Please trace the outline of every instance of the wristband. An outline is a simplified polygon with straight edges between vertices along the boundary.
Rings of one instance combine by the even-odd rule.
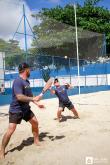
[[[41,93],[44,94],[45,92],[43,89]]]
[[[52,89],[52,85],[49,89],[50,91]]]
[[[43,93],[39,93],[41,94],[38,96],[42,97],[43,95]]]

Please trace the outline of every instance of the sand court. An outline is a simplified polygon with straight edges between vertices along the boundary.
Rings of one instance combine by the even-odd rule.
[[[33,143],[33,136],[32,136],[30,124],[24,121],[19,125],[18,125],[16,130],[11,139],[8,146],[7,145],[6,151],[5,160],[0,160],[0,165],[17,165],[21,164],[34,165],[78,165],[84,165],[88,163],[96,164],[101,165],[110,165],[110,100],[109,102],[110,94],[109,91],[100,92],[89,94],[83,94],[79,96],[77,95],[69,97],[74,104],[80,115],[80,119],[73,119],[72,113],[66,109],[63,113],[63,121],[59,123],[56,119],[55,121],[58,105],[58,98],[43,100],[41,101],[46,105],[46,110],[40,110],[35,104],[31,103],[32,110],[35,114],[39,122],[40,138],[41,146],[35,146]],[[7,128],[8,124],[8,111],[9,105],[5,106],[0,106],[0,143]]]

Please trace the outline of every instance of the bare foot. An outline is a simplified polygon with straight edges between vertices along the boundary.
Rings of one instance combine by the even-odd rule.
[[[0,150],[0,160],[5,158],[5,154],[4,151]]]
[[[63,118],[61,117],[62,118],[57,118],[58,122],[62,122]]]
[[[59,122],[61,122],[64,116],[62,114],[61,116],[56,118],[58,121]]]
[[[57,117],[53,119],[56,120],[60,121],[63,117],[62,114],[60,118]]]
[[[41,145],[40,141],[37,141],[33,143],[36,145],[39,146],[41,146]]]

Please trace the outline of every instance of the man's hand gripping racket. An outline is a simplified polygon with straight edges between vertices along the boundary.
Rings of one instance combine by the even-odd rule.
[[[46,83],[41,93],[39,94],[41,95],[35,96],[33,102],[41,109],[46,107],[38,102],[42,99],[42,98],[45,92],[49,89],[50,89],[51,86],[53,82],[52,78],[50,78]]]
[[[41,99],[44,93],[49,89],[50,89],[51,85],[52,87],[53,79],[51,77],[46,83],[40,95],[39,94],[40,98]]]

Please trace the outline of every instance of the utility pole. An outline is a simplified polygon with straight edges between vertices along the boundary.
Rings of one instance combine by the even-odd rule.
[[[26,63],[27,61],[28,50],[27,47],[27,36],[26,29],[27,31],[26,26],[26,21],[25,8],[24,3],[23,5],[23,12],[24,24],[24,33],[25,39],[24,37],[25,41],[25,47],[26,59]]]
[[[78,40],[78,36],[77,23],[76,9],[76,4],[74,4],[74,8],[75,18],[75,22],[76,36],[76,42],[77,56],[77,61],[78,75],[78,84],[79,94],[80,96],[80,77],[79,64],[79,53]]]
[[[30,36],[35,38],[36,40],[36,38],[33,32],[30,24],[26,16],[25,10],[25,6],[23,3],[23,14],[21,19],[15,32],[13,36],[12,41],[14,39],[16,34],[23,35],[24,37],[24,43],[25,47],[24,45],[25,53],[25,60],[27,63],[28,59],[28,51],[27,40],[27,36]],[[23,26],[24,24],[23,29],[25,31],[21,32],[18,31],[23,20],[24,23]],[[30,29],[32,34],[28,34],[27,31],[27,29],[26,22],[27,24],[28,25]]]

